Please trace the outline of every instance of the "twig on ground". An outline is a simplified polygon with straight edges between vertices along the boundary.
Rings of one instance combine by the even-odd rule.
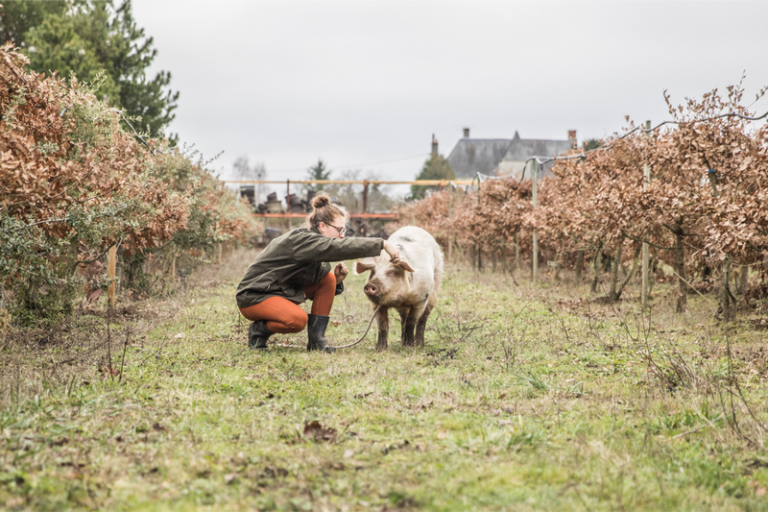
[[[705,417],[699,413],[698,415],[708,423],[700,426],[685,432],[676,435],[671,438],[675,439],[689,435],[698,431],[706,427],[710,427],[715,428],[715,425],[709,420]],[[722,419],[723,415],[721,414],[715,421]]]
[[[122,353],[120,370],[118,382],[120,383],[122,382],[123,372],[124,368],[125,356],[127,349],[129,338],[129,333],[130,329],[128,327],[126,330],[126,335],[124,345],[123,353]]]

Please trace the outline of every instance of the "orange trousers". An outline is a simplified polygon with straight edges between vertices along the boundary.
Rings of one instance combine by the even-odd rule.
[[[281,297],[271,297],[257,304],[243,308],[239,308],[244,317],[251,321],[265,320],[267,328],[274,333],[294,333],[303,330],[308,320],[307,314],[295,303]],[[316,315],[329,316],[335,296],[336,284],[336,279],[333,272],[329,272],[318,284],[303,288],[305,297],[313,301],[311,310],[311,314]]]

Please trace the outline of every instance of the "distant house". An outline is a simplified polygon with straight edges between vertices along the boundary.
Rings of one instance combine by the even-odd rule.
[[[560,155],[576,146],[576,130],[569,130],[567,140],[553,140],[521,139],[517,131],[512,139],[473,139],[469,137],[469,128],[464,128],[464,137],[460,139],[448,157],[448,161],[454,173],[457,178],[472,178],[478,173],[489,175],[511,175],[519,179],[526,161],[533,156],[542,157]],[[554,163],[549,163],[539,167],[538,177],[544,177]]]

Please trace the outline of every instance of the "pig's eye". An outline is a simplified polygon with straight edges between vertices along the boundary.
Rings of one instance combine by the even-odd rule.
[[[397,275],[397,271],[393,269],[390,269],[386,271],[387,276],[393,276]]]

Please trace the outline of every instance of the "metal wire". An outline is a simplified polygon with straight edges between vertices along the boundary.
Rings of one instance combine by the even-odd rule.
[[[138,133],[127,119],[123,114],[121,110],[116,108],[112,108],[111,110],[117,113],[133,132],[138,139],[149,149],[149,145],[145,139]]]
[[[338,349],[349,348],[354,346],[362,342],[368,333],[375,317],[381,306],[377,306],[374,311],[362,336],[357,340],[351,343],[346,345],[334,346],[329,346],[328,348]],[[274,346],[278,347],[291,348],[304,349],[307,347],[302,345],[277,344]]]
[[[524,178],[528,162],[535,160],[539,165],[559,160],[569,160],[585,158],[587,154],[592,152],[612,149],[614,143],[627,137],[636,131],[641,130],[646,134],[656,130],[667,124],[694,124],[727,117],[735,117],[750,121],[756,121],[768,117],[768,111],[761,115],[756,117],[751,117],[733,112],[705,118],[688,121],[664,121],[652,128],[643,130],[642,126],[638,126],[614,140],[611,144],[603,146],[577,154],[562,156],[550,156],[546,157],[534,156],[526,160],[524,166],[519,182],[521,183]],[[481,175],[478,172],[477,177],[484,176],[484,179],[502,179],[505,177],[496,177]]]

